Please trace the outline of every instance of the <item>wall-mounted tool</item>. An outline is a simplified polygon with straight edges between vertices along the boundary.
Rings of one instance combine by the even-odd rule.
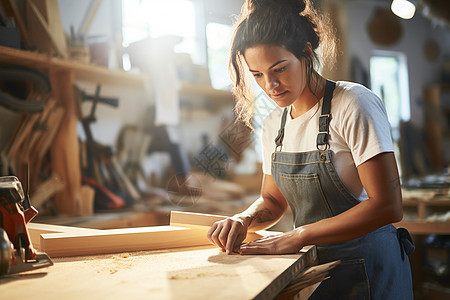
[[[23,113],[38,113],[43,111],[45,103],[41,101],[33,101],[34,99],[29,99],[29,101],[25,101],[29,95],[21,95],[21,98],[11,93],[16,91],[11,91],[11,86],[18,87],[16,88],[22,92],[27,90],[25,83],[33,83],[34,90],[39,91],[40,94],[50,94],[51,88],[48,78],[41,73],[33,69],[19,66],[0,66],[0,105],[10,110]],[[32,94],[29,90],[27,94]],[[17,84],[21,84],[21,86],[17,86]],[[32,96],[37,96],[33,94]]]
[[[0,276],[9,274],[13,274],[51,266],[53,263],[47,254],[38,252],[34,249],[27,229],[26,224],[32,220],[38,212],[30,203],[28,196],[24,193],[21,182],[14,176],[5,176],[0,178],[0,272]]]

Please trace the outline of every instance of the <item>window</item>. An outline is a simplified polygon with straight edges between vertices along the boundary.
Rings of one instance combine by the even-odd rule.
[[[208,58],[208,66],[210,75],[211,85],[217,89],[230,89],[231,81],[228,72],[228,61],[230,48],[232,29],[230,25],[215,23],[209,23],[206,27],[206,32],[208,51],[207,50]]]
[[[123,44],[126,46],[134,42],[147,38],[156,38],[165,35],[174,35],[183,37],[183,41],[174,47],[175,52],[183,52],[191,54],[193,60],[197,59],[199,55],[197,50],[196,17],[194,5],[192,1],[184,0],[127,0],[122,2],[123,8]]]
[[[409,83],[407,69],[406,57],[403,53],[397,52],[379,51],[375,51],[370,59],[370,76],[371,88],[383,101],[385,105],[389,121],[391,125],[391,130],[396,157],[400,175],[403,175],[406,164],[405,159],[408,155],[401,143],[400,136],[400,121],[406,122],[410,120],[410,110]]]
[[[400,121],[409,121],[410,115],[409,82],[407,72],[406,56],[402,53],[396,52],[376,51],[370,59],[370,68],[371,88],[384,102],[392,129],[392,134],[395,141],[398,141],[399,137],[399,127]]]

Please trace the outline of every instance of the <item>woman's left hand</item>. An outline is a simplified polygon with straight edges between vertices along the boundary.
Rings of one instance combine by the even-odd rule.
[[[238,251],[241,254],[289,254],[298,253],[304,246],[300,238],[300,229],[296,229],[291,231],[277,235],[273,235],[261,238],[254,241],[245,243],[241,245]]]

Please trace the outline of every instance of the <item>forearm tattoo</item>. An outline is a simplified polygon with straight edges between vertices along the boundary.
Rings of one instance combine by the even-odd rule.
[[[399,188],[400,186],[400,180],[397,176],[397,178],[393,180],[391,180],[391,183],[390,181],[393,190],[395,190]]]
[[[260,210],[255,213],[254,220],[258,223],[263,223],[271,221],[275,220],[274,219],[272,213],[268,208],[263,208],[265,209]]]

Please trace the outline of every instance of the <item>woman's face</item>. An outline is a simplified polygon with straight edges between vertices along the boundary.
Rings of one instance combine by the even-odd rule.
[[[281,47],[265,44],[261,44],[245,50],[244,55],[245,60],[258,85],[263,89],[268,96],[276,102],[278,106],[285,107],[290,105],[300,98],[306,86],[305,64],[303,60],[299,60],[293,53]]]

